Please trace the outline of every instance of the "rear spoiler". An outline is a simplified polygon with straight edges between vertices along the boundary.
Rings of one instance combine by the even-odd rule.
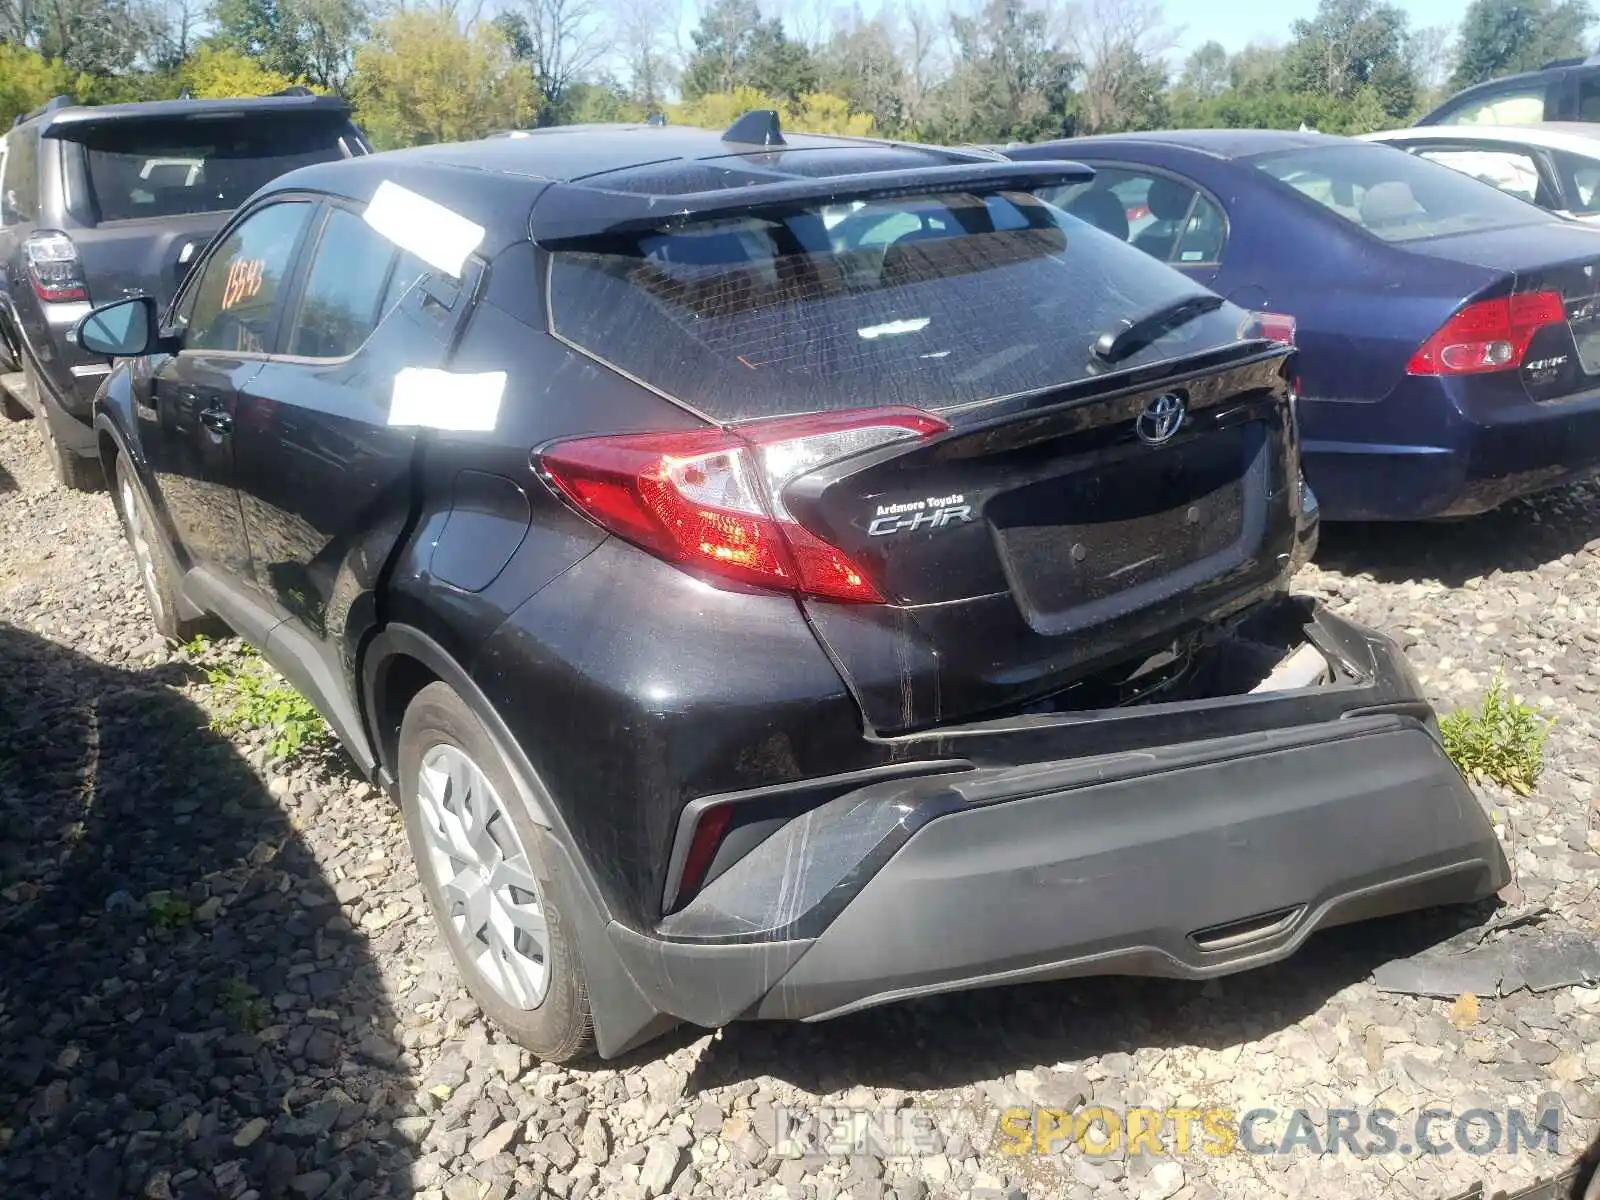
[[[315,94],[303,89],[291,89],[266,96],[215,100],[182,99],[166,101],[80,106],[72,105],[67,97],[58,97],[26,119],[41,115],[46,117],[39,136],[70,139],[90,129],[119,123],[224,121],[242,118],[314,113],[334,118],[349,118],[354,110],[349,102],[340,96]]]
[[[555,183],[540,194],[530,215],[530,236],[541,247],[553,250],[709,220],[816,204],[897,198],[961,190],[984,192],[1024,190],[1092,181],[1096,172],[1084,164],[1067,161],[1007,162],[973,162],[899,171],[880,171],[822,178],[782,178],[774,182],[671,195],[629,193],[572,183]]]
[[[42,115],[70,105],[74,102],[70,95],[60,94],[50,98],[44,104],[25,114],[19,114],[14,118],[12,128],[16,127],[27,121]]]

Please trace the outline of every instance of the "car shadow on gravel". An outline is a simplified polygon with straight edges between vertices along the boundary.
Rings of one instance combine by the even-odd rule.
[[[180,668],[119,671],[0,622],[0,1194],[9,1196],[190,1198],[240,1196],[326,1198],[411,1195],[410,1154],[391,1122],[408,1111],[414,1092],[367,944],[345,922],[307,844],[230,743],[209,731],[205,713],[174,689]]]
[[[1322,525],[1316,565],[1352,576],[1366,574],[1383,583],[1435,580],[1451,588],[1498,571],[1531,571],[1580,550],[1600,538],[1600,485],[1580,484],[1510,503],[1489,513],[1456,521],[1416,523],[1331,523]]]
[[[1135,978],[1091,978],[959,992],[873,1009],[817,1024],[747,1023],[727,1027],[701,1057],[689,1082],[690,1090],[707,1090],[772,1074],[817,1095],[845,1091],[857,1085],[917,1091],[953,1088],[998,1078],[1016,1071],[1150,1048],[1201,1047],[1217,1051],[1261,1040],[1320,1010],[1337,992],[1368,977],[1381,963],[1421,951],[1482,920],[1489,905],[1433,910],[1337,928],[1315,935],[1290,960],[1207,983]]]

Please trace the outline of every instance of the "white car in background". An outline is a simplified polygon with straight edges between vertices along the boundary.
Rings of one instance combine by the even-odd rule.
[[[1600,225],[1600,124],[1569,122],[1545,122],[1522,125],[1452,125],[1420,126],[1363,135],[1363,140],[1382,142],[1453,168],[1560,215]]]

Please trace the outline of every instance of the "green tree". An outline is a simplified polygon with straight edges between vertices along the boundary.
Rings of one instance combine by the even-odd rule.
[[[1262,94],[1287,90],[1284,78],[1287,53],[1284,47],[1274,45],[1253,43],[1231,56],[1228,66],[1228,78],[1231,89],[1246,94]]]
[[[616,23],[616,45],[619,58],[624,67],[630,99],[648,112],[661,110],[666,97],[676,84],[677,74],[670,52],[677,30],[661,19],[658,0],[610,0],[610,7]]]
[[[61,63],[47,60],[36,51],[10,43],[0,43],[0,118],[8,128],[15,116],[31,111],[55,95],[67,93],[72,89],[74,81],[73,73]]]
[[[865,114],[852,114],[845,98],[821,93],[811,93],[794,100],[787,100],[747,87],[740,87],[726,93],[707,93],[674,107],[671,117],[676,123],[718,130],[726,129],[738,116],[755,109],[772,109],[778,111],[782,127],[788,131],[863,136],[873,132],[871,117]]]
[[[439,10],[398,11],[375,25],[372,39],[357,50],[353,83],[360,119],[376,145],[384,148],[475,139],[495,129],[527,126],[537,111],[536,91],[530,71],[515,58],[500,33],[485,23],[464,31],[451,13]]]
[[[1292,91],[1324,94],[1350,102],[1363,87],[1373,87],[1386,114],[1397,120],[1409,116],[1416,106],[1417,86],[1407,48],[1407,16],[1398,6],[1376,0],[1321,0],[1314,18],[1294,22],[1294,39],[1285,58],[1285,77]]]
[[[53,0],[47,4],[17,3],[13,15],[0,23],[14,28],[21,36],[11,38],[36,50],[46,59],[61,62],[74,72],[92,76],[114,75],[130,71],[158,52],[162,25],[161,14],[145,0]]]
[[[924,135],[942,142],[998,142],[1043,140],[1070,134],[1075,130],[1073,79],[1079,72],[1080,62],[1052,35],[1046,11],[1023,0],[987,0],[976,17],[952,16],[951,32],[956,51],[953,73],[932,90]]]
[[[218,46],[202,46],[177,69],[178,80],[195,98],[224,98],[265,95],[291,86],[296,80],[268,69],[260,60],[247,57],[230,48]]]
[[[682,93],[686,100],[714,93],[730,93],[743,86],[777,97],[794,100],[817,90],[818,69],[808,47],[787,37],[780,17],[763,18],[755,0],[715,0],[691,35],[694,48],[684,70]]]
[[[1188,56],[1177,86],[1190,95],[1200,100],[1212,99],[1219,95],[1230,86],[1228,53],[1219,42],[1212,40],[1199,47]]]
[[[564,108],[571,124],[635,122],[643,120],[648,114],[648,107],[632,99],[625,87],[612,78],[605,77],[593,82],[580,80],[569,86],[564,97]]]
[[[599,61],[604,49],[592,0],[522,0],[522,8],[501,13],[493,23],[518,59],[524,61],[531,71],[538,94],[541,126],[573,122],[576,99],[568,94]]]
[[[868,114],[876,128],[888,134],[904,129],[906,118],[904,102],[906,71],[896,51],[892,34],[881,19],[837,30],[818,56],[820,85],[823,92],[845,99],[853,112]]]
[[[1077,55],[1084,65],[1081,102],[1087,133],[1154,128],[1167,123],[1167,71],[1163,55],[1172,42],[1160,6],[1152,0],[1085,0],[1078,13],[1073,36]]]
[[[354,52],[369,30],[370,13],[365,0],[216,0],[212,10],[212,44],[260,62],[264,69],[294,79],[304,79],[317,86],[342,91],[347,88]]]
[[[1499,76],[1537,68],[1554,59],[1586,54],[1586,34],[1595,20],[1595,12],[1589,0],[1473,0],[1465,9],[1460,31],[1456,66],[1449,83],[1455,90]]]

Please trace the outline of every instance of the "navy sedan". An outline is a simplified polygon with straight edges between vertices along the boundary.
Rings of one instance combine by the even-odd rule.
[[[1163,261],[1241,306],[1263,312],[1300,347],[1299,409],[1305,471],[1326,520],[1451,518],[1489,510],[1509,499],[1585,477],[1600,466],[1600,228],[1564,220],[1451,169],[1386,146],[1325,135],[1266,131],[1214,130],[1101,136],[1005,149],[1015,159],[1072,159],[1096,168],[1096,180],[1041,192],[1042,198]]]

